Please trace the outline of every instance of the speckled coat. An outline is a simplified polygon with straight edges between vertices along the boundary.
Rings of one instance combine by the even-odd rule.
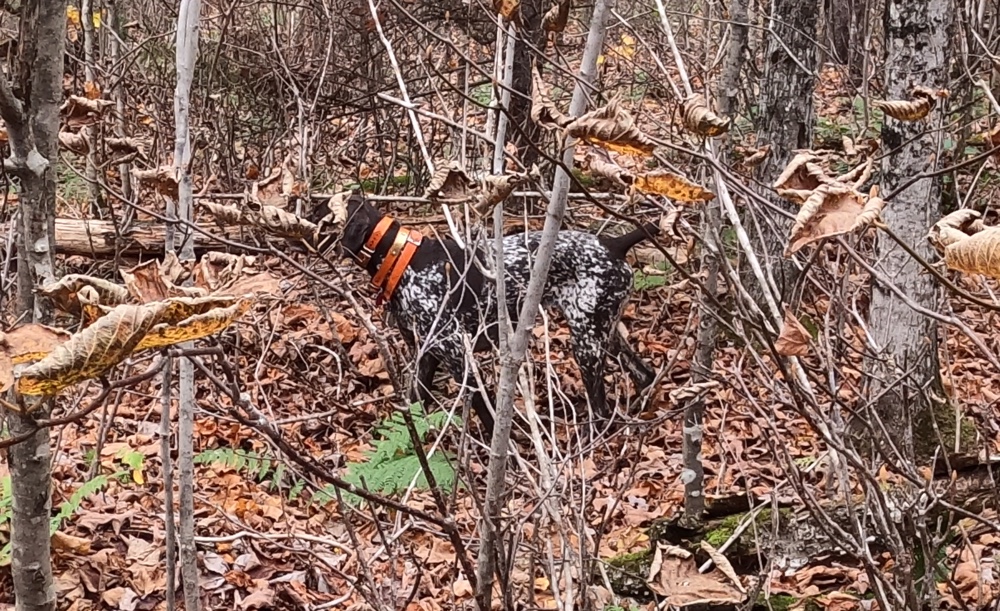
[[[465,360],[466,335],[476,351],[491,349],[497,339],[496,284],[484,276],[477,265],[467,263],[467,253],[451,240],[423,239],[387,306],[393,321],[412,350],[420,346],[414,398],[428,399],[430,386],[437,368],[443,365],[456,381],[474,388]],[[606,355],[621,356],[638,387],[644,388],[653,381],[653,373],[625,343],[615,328],[632,289],[633,273],[624,256],[631,247],[658,229],[653,225],[616,238],[605,238],[582,232],[563,230],[558,235],[541,304],[560,311],[570,327],[574,356],[580,368],[591,407],[597,416],[608,417],[604,380]],[[504,238],[504,254],[507,306],[512,321],[516,322],[530,276],[532,257],[538,248],[542,232],[529,232]],[[348,216],[340,244],[343,254],[355,258],[383,215],[357,194],[348,200]],[[365,269],[373,276],[401,227],[395,221],[375,250]],[[480,393],[473,392],[473,407],[487,431],[492,431],[493,419]],[[491,252],[480,252],[483,261]]]

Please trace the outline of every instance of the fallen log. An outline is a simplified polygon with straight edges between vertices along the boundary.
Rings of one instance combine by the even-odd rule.
[[[140,223],[133,226],[127,232],[119,233],[113,221],[57,218],[55,222],[56,254],[75,255],[102,258],[111,257],[117,254],[132,257],[146,254],[157,255],[164,253],[165,225]],[[195,251],[220,250],[237,253],[244,250],[231,245],[224,244],[212,236],[238,243],[255,244],[252,239],[253,231],[245,227],[221,227],[201,227],[208,235],[197,231],[193,232]],[[3,228],[9,232],[9,225]]]

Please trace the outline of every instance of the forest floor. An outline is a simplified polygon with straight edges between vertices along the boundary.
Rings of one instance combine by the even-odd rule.
[[[374,588],[387,608],[422,610],[472,608],[470,577],[461,574],[448,538],[382,507],[345,511],[328,488],[317,487],[258,433],[226,415],[231,403],[208,380],[200,379],[194,444],[197,457],[195,489],[196,528],[204,597],[208,609],[361,609],[362,589]],[[54,543],[59,609],[143,611],[165,609],[163,489],[159,436],[161,381],[154,380],[120,393],[108,407],[52,433],[54,456],[53,506],[67,509]],[[372,428],[392,415],[396,399],[375,341],[348,304],[314,281],[278,261],[259,258],[255,266],[281,279],[277,297],[262,302],[235,326],[240,375],[253,402],[300,452],[337,475],[351,463],[363,463],[378,444]],[[554,436],[580,452],[554,452],[564,475],[586,491],[569,490],[563,509],[597,545],[596,558],[608,562],[651,549],[651,526],[676,516],[683,505],[681,423],[669,394],[688,384],[696,334],[692,313],[698,293],[675,272],[662,275],[639,273],[639,287],[623,318],[632,345],[663,377],[645,407],[628,415],[650,424],[632,426],[606,439],[586,439],[560,427]],[[708,498],[793,501],[776,447],[779,443],[799,465],[816,464],[805,483],[825,498],[824,445],[799,413],[757,392],[740,349],[723,336],[716,355],[714,371],[732,382],[707,390],[703,454]],[[796,600],[800,608],[871,609],[869,577],[854,563],[830,556],[813,558],[803,566],[783,566],[775,559],[763,572],[775,608]],[[995,412],[1000,393],[1000,377],[957,332],[947,330],[945,381],[979,431],[978,446],[991,454],[1000,452],[1000,433]],[[561,548],[545,549],[548,529],[537,530],[538,503],[525,476],[512,476],[513,494],[505,509],[514,517],[520,546],[511,585],[527,608],[553,608],[552,581],[561,579],[545,571]],[[992,566],[1000,535],[975,533],[968,545],[948,550],[960,595],[975,608],[994,599],[999,590]],[[546,333],[539,320],[532,347],[537,381],[544,384],[549,370],[561,404],[580,404],[584,396],[565,329],[553,324]],[[474,486],[455,491],[451,501],[454,520],[468,541],[475,542],[486,455],[475,447],[463,454],[461,472]],[[952,300],[953,311],[995,348],[995,314]],[[608,581],[591,591],[609,609],[654,609],[656,603],[640,587],[630,602],[607,590]],[[356,292],[391,346],[399,345],[365,287]],[[435,511],[431,493],[414,489],[404,494],[408,506]],[[613,374],[612,396],[625,411],[630,384]],[[11,602],[9,563],[0,570],[0,609]],[[348,261],[337,265],[349,287],[366,282]],[[826,95],[823,121],[833,122],[843,110]],[[451,428],[440,446],[458,453],[463,444]],[[442,383],[439,395],[445,402],[456,394],[453,382]],[[428,219],[415,209],[400,216],[419,225]],[[588,209],[575,208],[576,223],[588,227]],[[324,275],[329,268],[313,259],[305,265]],[[0,526],[10,510],[0,494]],[[546,393],[538,391],[538,410],[547,411]],[[142,371],[143,361],[131,364],[133,372]],[[522,455],[534,456],[525,443]]]

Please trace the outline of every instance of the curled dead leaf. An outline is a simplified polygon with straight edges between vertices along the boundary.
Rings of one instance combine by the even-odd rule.
[[[743,160],[743,164],[747,167],[755,167],[760,165],[767,157],[770,153],[772,145],[768,144],[758,148]]]
[[[136,180],[143,186],[153,189],[159,193],[177,200],[179,186],[177,181],[176,172],[173,167],[163,166],[158,168],[146,170],[142,170],[138,168],[133,168],[132,173]]]
[[[822,184],[834,181],[818,163],[819,157],[811,151],[801,151],[790,161],[788,165],[773,183],[773,188],[780,194],[784,191],[800,192],[805,191],[812,191]]]
[[[163,263],[153,259],[128,269],[121,269],[120,272],[126,287],[133,299],[139,303],[149,303],[175,297],[189,296],[194,297],[206,295],[206,291],[198,287],[185,287],[175,284],[176,278],[171,278],[172,263],[177,261],[175,254],[171,253],[173,260],[168,254]]]
[[[90,151],[88,138],[90,133],[90,126],[83,126],[79,132],[61,131],[58,135],[59,145],[63,148],[77,155],[86,156]]]
[[[972,274],[981,274],[995,278],[1000,278],[1000,227],[988,227],[968,237],[954,241],[944,248],[944,259],[947,266],[952,269]]]
[[[985,229],[980,212],[970,209],[959,209],[945,216],[932,227],[928,235],[928,240],[937,248],[942,251],[948,246],[964,239]]]
[[[57,346],[44,358],[21,371],[16,380],[17,391],[25,395],[55,395],[70,386],[102,374],[122,361],[136,350],[164,346],[200,338],[217,332],[229,325],[249,307],[249,299],[238,299],[231,297],[214,297],[192,298],[182,297],[140,305],[124,304],[116,306],[90,326],[75,334],[65,342]]]
[[[920,120],[926,117],[935,106],[938,98],[948,98],[949,92],[945,89],[935,90],[921,86],[913,87],[911,94],[913,99],[903,101],[899,100],[887,101],[876,100],[871,103],[873,107],[881,110],[887,115],[901,121],[911,122]]]
[[[113,138],[109,137],[104,140],[105,143],[110,150],[119,154],[134,154],[145,155],[145,149],[148,144],[146,141],[138,138]]]
[[[619,100],[613,100],[605,106],[587,113],[567,124],[563,131],[568,135],[623,154],[647,156],[652,154],[656,145],[636,125],[630,113],[620,105]]]
[[[275,236],[293,239],[312,239],[318,227],[311,222],[279,207],[259,203],[248,197],[243,208],[233,205],[220,204],[208,201],[200,201],[199,205],[210,213],[220,225],[232,225],[255,226]]]
[[[59,109],[68,126],[72,129],[95,123],[99,120],[105,109],[114,105],[113,101],[98,99],[92,99],[82,96],[70,95]]]
[[[468,201],[470,197],[470,190],[474,188],[476,184],[461,167],[456,161],[438,168],[432,177],[424,193],[424,197],[437,201],[455,203]]]
[[[784,320],[782,328],[778,338],[775,343],[775,350],[780,354],[784,356],[806,356],[809,352],[809,342],[812,338],[809,332],[786,305],[784,308]]]
[[[654,193],[668,197],[676,201],[689,203],[696,202],[710,201],[715,198],[715,194],[700,185],[692,182],[681,176],[665,170],[657,170],[636,176],[634,186],[637,190],[647,193]]]
[[[0,332],[0,392],[6,391],[14,382],[13,367],[42,359],[60,344],[68,340],[71,334],[63,330],[34,323],[28,323],[7,332]]]
[[[544,86],[540,73],[537,68],[532,71],[533,79],[531,117],[536,124],[546,129],[564,128],[572,122],[571,118],[556,108],[554,104],[546,95],[543,90]]]
[[[547,11],[543,17],[542,23],[543,31],[559,33],[564,31],[567,25],[571,6],[570,0],[560,0]]]
[[[682,117],[685,127],[696,134],[708,137],[717,137],[723,135],[730,129],[731,119],[720,117],[711,110],[705,97],[700,94],[694,94],[684,102],[682,110]]]
[[[791,230],[788,246],[785,251],[785,257],[790,256],[807,244],[826,238],[851,232],[869,225],[877,219],[886,202],[877,196],[877,187],[873,187],[871,194],[867,199],[850,187],[841,183],[828,183],[818,187],[802,205]]]
[[[633,185],[635,181],[635,175],[631,172],[612,162],[604,159],[600,155],[593,154],[588,157],[588,166],[592,174],[606,178],[614,182],[627,187]]]
[[[36,293],[50,299],[57,308],[65,312],[76,315],[81,314],[81,306],[79,294],[85,287],[89,287],[95,291],[100,304],[113,306],[128,302],[130,298],[128,289],[115,283],[96,277],[77,274],[71,274],[62,277],[57,281],[43,286],[36,289]]]
[[[518,174],[492,175],[485,176],[482,180],[480,192],[472,208],[480,215],[486,215],[497,205],[501,204],[505,200],[518,188],[529,180],[529,173],[516,173]]]

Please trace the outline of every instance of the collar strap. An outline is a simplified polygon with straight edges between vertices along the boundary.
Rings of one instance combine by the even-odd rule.
[[[375,249],[388,231],[393,223],[393,219],[387,215],[382,218],[376,226],[372,233],[361,249],[356,258],[361,267],[366,267]]]
[[[390,299],[408,266],[415,252],[422,242],[422,235],[416,230],[401,228],[380,267],[372,280],[372,284],[381,290],[378,301],[385,301]]]

